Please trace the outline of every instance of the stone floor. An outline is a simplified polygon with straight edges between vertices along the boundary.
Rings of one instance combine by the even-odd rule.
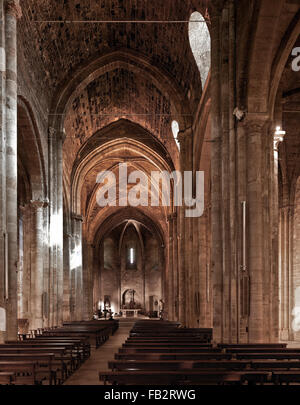
[[[98,377],[99,371],[108,371],[108,361],[114,360],[114,355],[125,341],[129,334],[129,332],[136,320],[132,318],[132,320],[126,319],[121,319],[119,323],[119,327],[113,336],[110,336],[109,340],[98,349],[92,349],[90,358],[66,381],[64,385],[100,385],[104,383],[100,382]]]

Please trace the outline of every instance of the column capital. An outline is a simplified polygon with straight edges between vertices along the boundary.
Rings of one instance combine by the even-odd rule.
[[[83,222],[84,218],[83,216],[79,214],[73,213],[71,216],[71,217],[73,220]]]
[[[31,207],[37,209],[41,208],[46,207],[48,206],[49,202],[48,200],[41,200],[37,199],[39,200],[31,200],[30,203]]]
[[[20,5],[19,0],[6,0],[5,3],[5,13],[13,16],[17,19],[20,19],[22,16],[22,9]]]
[[[53,127],[49,127],[48,130],[49,137],[54,138],[56,136],[56,132],[57,132],[55,128]]]
[[[29,205],[28,203],[23,203],[25,204],[20,204],[18,208],[19,208],[19,209],[22,213],[25,212]]]
[[[278,127],[277,127],[275,132],[273,136],[274,150],[274,151],[278,152],[280,143],[282,143],[286,134],[286,132],[280,129],[282,128]]]
[[[248,113],[242,121],[240,121],[239,125],[243,126],[247,129],[248,129],[250,135],[260,133],[270,124],[269,116],[266,114],[252,113]]]
[[[64,131],[57,131],[54,127],[50,126],[48,129],[48,133],[50,138],[56,138],[62,141],[63,142],[65,141],[66,135]]]

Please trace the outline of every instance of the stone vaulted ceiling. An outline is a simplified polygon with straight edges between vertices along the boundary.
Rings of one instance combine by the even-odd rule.
[[[283,121],[283,128],[286,132],[285,140],[286,168],[285,167],[286,173],[285,174],[290,184],[300,175],[300,132],[299,127],[300,105],[300,77],[299,73],[293,71],[291,67],[292,57],[290,57],[288,61],[281,80],[280,88],[282,93]],[[295,47],[300,47],[300,36],[294,46]]]
[[[25,63],[19,69],[37,91],[37,98],[49,115],[62,115],[65,138],[63,152],[64,184],[67,195],[74,189],[74,164],[78,161],[80,152],[93,136],[114,123],[125,120],[148,132],[165,149],[172,166],[178,168],[179,154],[171,129],[172,120],[187,121],[191,119],[201,97],[201,77],[189,43],[188,24],[191,13],[196,10],[204,14],[209,1],[203,0],[52,0],[23,0],[22,5],[23,15],[19,23],[20,34],[19,59]],[[100,210],[95,201],[95,178],[99,170],[106,170],[123,157],[111,145],[112,152],[107,157],[93,158],[88,173],[82,174],[81,185],[77,195],[70,198],[80,198],[81,213],[86,216],[93,234],[107,213],[105,209]],[[127,155],[136,161],[131,167],[149,174],[153,168],[153,158],[157,151],[153,145],[153,154],[150,147],[141,160],[142,151],[137,153],[135,144],[130,141],[132,135],[130,128],[124,146]],[[151,208],[151,212],[159,222],[165,223],[168,210]],[[57,110],[56,99],[61,103],[60,95],[70,85],[71,91]],[[94,70],[89,67],[103,60]],[[160,169],[164,170],[164,164],[160,162]],[[109,55],[117,55],[111,60]],[[185,129],[186,123],[179,129]]]
[[[31,68],[32,80],[42,84],[48,93],[49,101],[58,87],[74,73],[79,66],[104,54],[117,49],[130,49],[148,57],[152,64],[161,68],[169,73],[186,94],[189,93],[190,98],[198,98],[201,91],[200,75],[196,65],[189,45],[188,34],[188,20],[195,2],[200,12],[203,1],[181,0],[157,0],[153,1],[139,0],[51,0],[24,0],[22,6],[23,16],[19,23],[22,41],[29,46],[24,47],[23,51],[27,60],[31,60]],[[149,24],[148,21],[167,21],[170,23],[159,23]],[[42,69],[36,69],[37,62],[41,63]],[[136,21],[136,23],[130,23],[125,21]]]

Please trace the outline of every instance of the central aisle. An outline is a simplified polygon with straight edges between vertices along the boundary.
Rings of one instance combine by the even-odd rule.
[[[114,355],[125,341],[127,338],[131,329],[136,321],[136,319],[120,319],[118,329],[113,336],[110,336],[107,342],[97,349],[92,348],[90,357],[63,385],[102,385],[104,382],[100,382],[98,377],[99,371],[104,371],[108,370],[108,361],[114,360]]]

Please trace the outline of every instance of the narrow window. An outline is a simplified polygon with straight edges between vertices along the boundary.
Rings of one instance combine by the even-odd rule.
[[[136,247],[131,245],[131,246],[126,247],[126,269],[130,270],[138,268],[137,267],[137,262],[136,251]]]
[[[132,248],[130,248],[130,263],[131,265],[134,264],[134,249]]]
[[[174,120],[172,123],[172,128],[173,136],[175,140],[179,150],[180,150],[180,144],[178,140],[179,126],[178,122]]]
[[[204,88],[210,68],[211,54],[211,43],[210,34],[207,25],[206,21],[202,15],[202,14],[196,11],[191,14],[189,22],[189,40],[192,51],[197,65],[200,73],[202,85],[202,89]]]

